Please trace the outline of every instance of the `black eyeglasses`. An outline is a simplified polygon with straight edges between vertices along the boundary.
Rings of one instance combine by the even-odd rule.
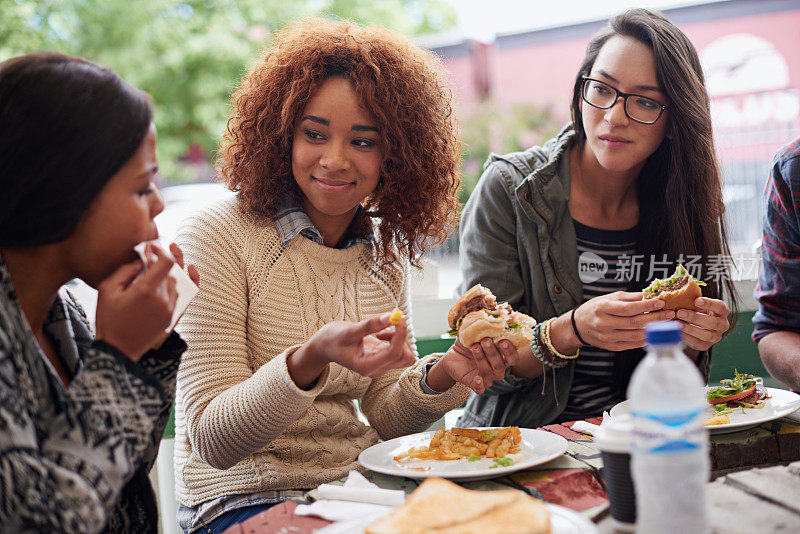
[[[632,120],[644,124],[653,124],[658,120],[663,112],[668,106],[662,104],[655,100],[640,95],[621,92],[609,84],[591,78],[584,75],[583,80],[582,97],[585,102],[594,107],[601,109],[608,109],[614,106],[619,98],[623,98],[625,114]]]

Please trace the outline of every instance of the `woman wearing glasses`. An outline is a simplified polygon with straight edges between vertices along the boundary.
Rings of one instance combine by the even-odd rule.
[[[529,427],[599,415],[625,398],[625,389],[645,343],[644,325],[650,321],[676,319],[682,322],[686,352],[708,377],[711,348],[729,328],[729,308],[720,296],[726,292],[735,311],[736,301],[724,259],[728,253],[719,170],[713,143],[708,97],[697,52],[686,36],[660,14],[636,8],[611,19],[610,24],[591,39],[574,85],[571,110],[573,121],[544,146],[488,159],[483,176],[464,209],[461,227],[461,263],[465,288],[480,282],[510,304],[540,321],[533,344],[516,355],[512,346],[496,345],[486,338],[471,350],[500,366],[507,357],[518,356],[520,362],[507,370],[505,379],[494,383],[484,394],[471,396],[461,426],[517,425]],[[659,300],[642,300],[641,290],[652,277],[667,277],[678,262],[708,283],[694,310],[667,311]]]

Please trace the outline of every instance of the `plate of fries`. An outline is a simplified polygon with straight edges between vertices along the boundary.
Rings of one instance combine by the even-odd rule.
[[[567,441],[563,437],[547,431],[513,427],[456,428],[448,429],[442,427],[438,430],[404,436],[376,444],[362,452],[358,459],[362,466],[379,473],[418,479],[435,476],[452,479],[461,480],[498,477],[556,459],[567,450]]]

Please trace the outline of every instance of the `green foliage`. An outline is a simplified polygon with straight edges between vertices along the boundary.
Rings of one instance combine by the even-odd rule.
[[[452,28],[456,19],[454,10],[439,0],[294,0],[42,0],[0,0],[0,61],[20,54],[47,49],[80,56],[112,68],[125,80],[149,93],[155,104],[161,174],[172,183],[196,178],[191,171],[177,162],[190,144],[197,143],[209,154],[213,153],[230,113],[230,96],[242,77],[257,59],[259,50],[267,45],[271,34],[291,20],[310,14],[348,18],[364,24],[379,24],[406,35],[419,35]]]
[[[483,164],[490,153],[499,154],[523,150],[536,145],[540,145],[555,135],[562,126],[553,115],[550,108],[542,108],[532,104],[519,102],[502,104],[495,101],[488,101],[476,105],[469,114],[461,119],[461,136],[463,147],[463,187],[460,193],[461,202],[466,202],[482,173]]]

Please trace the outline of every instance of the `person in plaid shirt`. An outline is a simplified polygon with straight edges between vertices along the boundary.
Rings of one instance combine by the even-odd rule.
[[[775,158],[765,192],[766,209],[763,223],[762,253],[762,270],[754,294],[760,305],[754,317],[755,328],[752,337],[757,342],[762,361],[772,376],[796,390],[800,390],[800,298],[800,206],[800,137],[778,152]]]

